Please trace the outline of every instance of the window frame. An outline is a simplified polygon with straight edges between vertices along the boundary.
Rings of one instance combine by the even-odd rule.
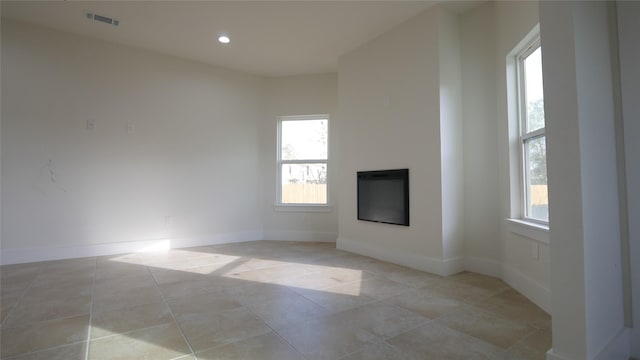
[[[329,114],[315,114],[313,115],[299,115],[279,116],[277,120],[277,142],[276,165],[276,200],[274,208],[279,211],[304,211],[321,212],[330,210],[330,173],[329,169],[330,155],[330,118]],[[287,160],[282,160],[282,123],[286,121],[307,121],[311,120],[327,120],[327,159],[309,159]],[[326,203],[282,203],[282,167],[287,164],[325,164],[327,177],[326,192]]]
[[[542,128],[531,131],[527,131],[528,120],[526,90],[526,75],[524,63],[528,57],[541,47],[539,32],[531,41],[527,42],[523,49],[517,53],[515,57],[517,90],[516,94],[517,100],[518,151],[519,167],[520,217],[521,221],[542,225],[548,227],[549,221],[528,216],[528,205],[530,201],[530,193],[528,189],[529,169],[526,148],[526,143],[538,138],[544,138],[546,143],[546,119],[545,124]]]

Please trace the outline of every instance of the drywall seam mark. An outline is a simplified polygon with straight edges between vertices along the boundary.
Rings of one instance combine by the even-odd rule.
[[[48,159],[47,163],[40,168],[40,179],[51,183],[60,190],[66,194],[68,190],[58,183],[56,176],[56,172],[53,161],[52,159]],[[40,188],[40,191],[46,196],[46,192],[44,188]],[[41,186],[36,186],[39,187]]]

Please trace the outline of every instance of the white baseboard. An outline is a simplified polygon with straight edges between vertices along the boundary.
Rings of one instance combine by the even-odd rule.
[[[612,338],[602,351],[598,355],[594,357],[594,360],[628,360],[630,357],[630,328],[623,328],[614,336]]]
[[[566,358],[555,353],[553,349],[553,348],[549,350],[548,350],[546,354],[546,360],[572,360],[567,358]]]
[[[493,277],[502,279],[503,276],[502,263],[498,262],[494,260],[474,257],[464,257],[464,270]]]
[[[465,270],[464,267],[464,257],[458,257],[454,258],[440,260],[442,264],[441,266],[443,272],[439,275],[446,276],[453,275],[461,272]]]
[[[502,279],[508,284],[516,290],[521,293],[543,310],[550,314],[551,312],[551,290],[538,282],[528,277],[516,269],[506,264],[503,264],[502,269],[503,274]]]
[[[338,238],[337,243],[337,248],[343,250],[371,257],[396,264],[439,275],[446,276],[454,274],[463,270],[463,258],[446,259],[446,260],[428,257],[421,255],[396,251],[391,248],[383,247],[343,238]]]
[[[637,322],[635,322],[636,326],[630,329],[630,356],[631,360],[640,360],[640,321]]]
[[[29,248],[7,249],[3,249],[0,258],[1,265],[45,261],[85,257],[113,255],[125,253],[162,250],[172,248],[177,248],[212,245],[218,244],[262,240],[262,232],[258,231],[249,231],[236,233],[218,234],[207,236],[184,238],[162,239],[98,244]]]
[[[604,349],[589,359],[596,360],[626,360],[630,359],[630,328],[623,328],[614,336],[604,348]],[[546,360],[570,360],[570,358],[555,353],[554,349],[550,349],[547,353]]]
[[[222,244],[235,243],[242,242],[263,240],[263,235],[262,231],[256,231],[249,231],[229,233],[218,234],[206,236],[183,238],[177,238],[172,240],[171,244],[171,248],[178,248],[202,246]]]
[[[293,241],[312,242],[331,242],[335,243],[337,238],[337,232],[324,232],[302,231],[265,231],[263,238],[266,240]]]

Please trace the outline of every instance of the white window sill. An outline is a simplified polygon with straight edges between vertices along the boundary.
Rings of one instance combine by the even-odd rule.
[[[329,212],[333,211],[333,207],[329,205],[312,205],[290,204],[292,205],[284,204],[274,204],[273,207],[274,211],[281,212]]]
[[[506,221],[510,232],[523,236],[528,238],[545,244],[549,244],[549,227],[546,225],[540,224],[519,219],[515,219],[507,218]]]

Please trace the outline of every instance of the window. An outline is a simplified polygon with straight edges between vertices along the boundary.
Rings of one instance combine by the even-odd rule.
[[[521,191],[522,216],[523,220],[538,222],[547,224],[549,219],[548,208],[545,124],[541,51],[539,38],[528,45],[517,57],[518,105],[519,127],[520,169],[522,186]]]
[[[277,196],[279,205],[328,205],[327,193],[328,143],[328,125],[329,119],[327,115],[311,115],[309,116],[293,116],[281,117],[278,122],[278,185]]]

